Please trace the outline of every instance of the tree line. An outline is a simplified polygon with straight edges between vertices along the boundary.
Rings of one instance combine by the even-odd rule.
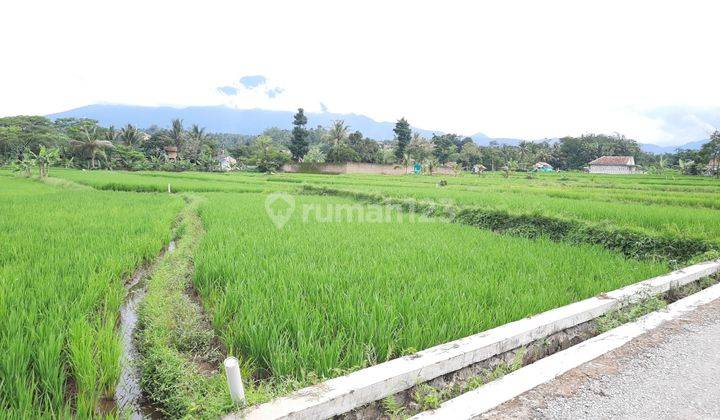
[[[453,166],[468,170],[479,167],[489,170],[505,170],[530,171],[536,162],[546,162],[560,170],[579,170],[598,157],[606,155],[633,156],[638,164],[651,172],[674,168],[688,174],[717,173],[717,164],[714,168],[708,163],[720,157],[720,133],[715,132],[701,150],[681,150],[661,155],[648,154],[642,151],[638,143],[619,134],[587,134],[576,137],[569,136],[552,141],[522,141],[515,145],[491,142],[487,145],[478,145],[472,138],[455,134],[434,134],[429,138],[414,132],[405,117],[398,120],[393,130],[393,139],[381,141],[365,137],[360,131],[354,131],[343,121],[336,121],[328,127],[318,126],[310,127],[304,111],[301,107],[294,116],[291,130],[270,127],[258,136],[224,133],[210,133],[196,124],[186,128],[180,119],[172,120],[168,128],[153,126],[142,129],[129,124],[121,128],[100,126],[96,120],[80,118],[62,118],[54,120],[39,116],[23,116],[0,118],[0,164],[12,164],[22,168],[31,163],[37,166],[57,165],[90,169],[159,170],[194,170],[211,171],[219,169],[219,157],[232,156],[244,167],[267,172],[276,171],[288,162],[323,163],[359,162],[406,165],[420,162],[424,167]],[[169,151],[176,153],[177,159],[168,159]]]

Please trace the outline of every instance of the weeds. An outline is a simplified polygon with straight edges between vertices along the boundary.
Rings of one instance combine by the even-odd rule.
[[[599,333],[603,333],[627,323],[635,320],[649,313],[665,308],[667,305],[667,301],[655,296],[651,296],[645,298],[638,302],[630,305],[619,310],[610,312],[602,316],[597,319],[597,329]]]

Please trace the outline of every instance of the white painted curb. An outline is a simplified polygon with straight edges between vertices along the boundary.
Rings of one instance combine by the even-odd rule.
[[[417,353],[373,366],[299,390],[285,397],[226,416],[226,419],[244,418],[253,419],[315,419],[332,417],[405,390],[417,385],[522,346],[555,333],[586,322],[628,303],[687,284],[720,271],[720,260],[698,264],[641,282],[604,294],[497,327],[487,331],[427,349]]]
[[[548,382],[572,369],[603,355],[658,327],[668,321],[679,318],[685,314],[720,297],[720,283],[669,305],[666,309],[648,314],[633,322],[623,325],[570,348],[547,357],[476,389],[446,402],[438,409],[418,414],[411,419],[468,419],[475,418],[492,409],[544,383]]]

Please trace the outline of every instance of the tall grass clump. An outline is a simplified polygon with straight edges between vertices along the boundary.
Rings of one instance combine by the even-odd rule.
[[[124,297],[123,281],[137,266],[154,257],[169,239],[171,225],[183,202],[177,197],[64,189],[25,179],[2,177],[0,183],[0,322],[0,418],[70,417],[88,417],[92,415],[101,396],[112,396],[119,374],[120,343],[116,328],[119,307]]]
[[[230,351],[255,362],[259,377],[295,378],[328,377],[468,335],[666,272],[669,267],[664,263],[630,260],[597,246],[556,243],[542,238],[534,240],[500,235],[457,224],[434,221],[412,222],[409,215],[393,211],[387,223],[372,223],[345,219],[326,222],[303,216],[303,205],[314,205],[324,213],[328,207],[338,204],[363,208],[353,201],[334,197],[296,196],[296,210],[284,228],[278,230],[265,212],[265,195],[208,194],[208,200],[199,210],[207,231],[195,258],[195,282],[218,331]]]

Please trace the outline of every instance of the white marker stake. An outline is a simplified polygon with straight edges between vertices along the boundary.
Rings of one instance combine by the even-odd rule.
[[[168,187],[168,193],[171,193],[171,186],[169,182]]]
[[[246,403],[245,395],[241,377],[238,359],[234,357],[229,357],[225,359],[224,364],[231,397],[234,403]]]

